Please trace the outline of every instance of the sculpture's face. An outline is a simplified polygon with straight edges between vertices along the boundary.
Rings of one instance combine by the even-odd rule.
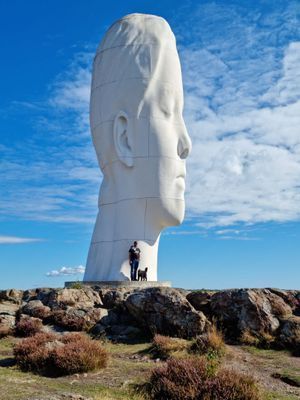
[[[110,62],[106,52],[101,60],[102,54],[95,60],[91,101],[91,125],[94,143],[104,177],[100,193],[100,205],[111,204],[133,199],[147,199],[146,207],[153,223],[161,228],[182,223],[184,215],[185,161],[191,149],[191,142],[186,129],[182,114],[183,108],[183,95],[181,71],[178,54],[175,47],[163,49],[153,46],[150,52],[145,51],[132,59],[140,63],[139,70],[149,77],[135,78],[136,68],[131,66],[130,62],[123,68],[116,62]],[[126,79],[122,79],[103,84],[101,80],[107,70],[115,77],[119,72],[126,75]],[[112,60],[117,60],[121,52],[120,47],[110,50]],[[130,61],[130,49],[125,47],[123,50]]]
[[[174,68],[179,62],[178,57],[176,53],[172,53],[175,59],[169,61],[173,67],[165,71],[163,75],[168,75],[168,82],[158,80],[152,84],[145,100],[146,108],[149,113],[149,118],[145,120],[144,128],[146,133],[148,130],[148,158],[139,159],[140,164],[138,169],[139,177],[138,181],[152,189],[152,193],[147,193],[148,201],[156,208],[163,225],[166,226],[176,225],[182,222],[184,215],[184,198],[186,169],[185,165],[185,161],[190,152],[191,144],[182,115],[183,109],[183,95],[181,73],[180,68]],[[135,128],[139,136],[141,132],[138,127],[140,123],[137,119]],[[155,199],[157,196],[159,200],[151,200],[151,198]],[[168,67],[169,62],[164,68]]]

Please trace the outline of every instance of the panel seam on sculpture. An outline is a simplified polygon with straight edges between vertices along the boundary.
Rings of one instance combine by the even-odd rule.
[[[161,159],[166,158],[164,159],[173,160],[182,163],[186,162],[184,161],[186,160],[178,158],[166,156],[161,155],[163,156],[139,156],[125,157],[122,158],[126,159],[157,159],[157,158]],[[109,166],[118,162],[120,162],[120,160],[119,159],[115,159],[113,160],[103,164],[102,170],[103,170]]]
[[[152,116],[133,116],[129,115],[128,118],[129,119],[148,120],[150,123],[150,120],[161,120],[166,121],[166,119],[162,117]],[[90,129],[93,134],[93,131],[103,124],[111,122],[111,123],[114,122],[114,119],[108,119],[110,120],[105,120],[98,123]],[[182,125],[182,121],[180,124],[179,122],[177,123],[173,121],[169,121],[166,123],[177,126],[178,125]]]
[[[100,206],[102,207],[108,205],[112,205],[117,204],[124,201],[136,200],[151,199],[159,199],[174,200],[178,200],[183,201],[185,200],[181,198],[171,197],[164,197],[159,196],[155,197],[151,197],[147,196],[148,197],[139,197],[129,198],[121,199],[117,201],[108,203],[99,203],[99,208]]]
[[[92,93],[97,89],[102,87],[103,86],[109,85],[115,83],[124,82],[132,80],[151,81],[152,81],[156,79],[161,85],[161,83],[165,83],[169,84],[173,86],[174,83],[170,81],[166,80],[162,80],[150,77],[151,76],[147,77],[146,76],[144,77],[130,77],[121,79],[117,79],[113,81],[104,82],[98,85],[93,87],[92,85],[91,89],[91,93]],[[179,92],[179,90],[176,90],[176,92]]]
[[[149,42],[151,43],[143,43],[127,44],[123,44],[106,48],[103,49],[98,52],[96,52],[96,54],[94,58],[94,63],[97,58],[100,55],[107,51],[123,47],[144,47],[148,46],[155,47],[162,47],[162,45],[161,44],[153,43]],[[164,50],[169,50],[175,52],[177,56],[177,49],[175,44],[174,42],[174,46],[168,46],[164,45]]]
[[[107,240],[91,241],[91,244],[105,243],[109,243],[125,241],[133,241],[138,239],[135,237],[133,237],[131,238],[121,239]],[[153,239],[143,238],[142,240],[144,240],[148,242],[150,242],[150,244],[155,244],[156,242],[157,241]],[[140,240],[142,239],[139,239]]]

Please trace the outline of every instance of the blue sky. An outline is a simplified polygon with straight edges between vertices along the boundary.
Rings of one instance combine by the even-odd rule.
[[[269,287],[299,288],[300,278],[300,20],[300,3],[291,1],[144,1],[41,1],[0,0],[1,61],[0,68],[0,176],[0,288],[15,287],[62,286],[64,281],[81,279],[97,210],[97,196],[102,177],[98,167],[89,132],[88,113],[91,61],[96,48],[106,29],[118,18],[133,12],[157,14],[167,19],[175,33],[182,65],[185,94],[185,119],[194,146],[187,165],[186,219],[181,227],[167,229],[162,235],[159,253],[159,279],[171,279],[174,286],[190,288]]]

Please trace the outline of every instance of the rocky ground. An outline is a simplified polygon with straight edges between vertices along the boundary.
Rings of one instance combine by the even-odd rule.
[[[300,380],[300,358],[291,356],[300,354],[300,291],[287,291],[276,289],[240,289],[220,291],[189,291],[181,289],[163,288],[131,289],[119,288],[115,290],[96,287],[91,288],[78,286],[77,288],[65,289],[55,289],[45,288],[22,291],[13,289],[0,292],[0,337],[3,336],[0,342],[0,392],[4,399],[29,399],[42,400],[73,399],[80,399],[79,395],[93,399],[133,399],[140,398],[130,392],[130,383],[145,379],[146,373],[157,363],[147,355],[150,340],[154,333],[184,338],[188,340],[202,333],[213,323],[217,324],[226,337],[228,351],[224,363],[231,368],[250,373],[255,376],[264,391],[266,399],[300,399],[300,390],[297,386]],[[12,364],[12,343],[18,339],[7,335],[13,334],[15,324],[24,319],[38,319],[43,322],[43,330],[58,331],[85,331],[98,340],[104,340],[112,355],[109,367],[105,370],[95,373],[56,379],[43,378],[19,371]],[[262,350],[263,346],[273,350]],[[241,343],[249,344],[241,347]]]

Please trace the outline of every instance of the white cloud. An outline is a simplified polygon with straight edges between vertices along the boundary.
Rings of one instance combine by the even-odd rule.
[[[76,267],[63,267],[58,270],[53,270],[49,272],[46,273],[46,276],[51,277],[67,276],[71,276],[79,274],[84,274],[85,268],[84,266],[80,265]]]
[[[43,240],[44,239],[32,238],[28,238],[12,236],[0,236],[0,244],[21,244],[26,243],[39,242]]]
[[[207,4],[199,8],[198,19],[195,30],[189,31],[189,35],[194,34],[192,43],[187,46],[181,46],[186,96],[185,116],[188,129],[193,141],[193,150],[188,162],[187,209],[188,217],[198,225],[206,227],[227,226],[239,223],[254,224],[260,222],[279,222],[300,220],[300,41],[288,41],[280,46],[274,46],[273,40],[270,36],[270,25],[277,25],[277,29],[290,29],[290,22],[294,14],[292,7],[280,15],[270,15],[267,26],[259,25],[252,15],[245,16],[237,15],[235,10]],[[211,32],[206,32],[207,24],[213,22],[212,10],[218,11],[218,19],[223,23],[219,27],[223,35],[210,37]]]

